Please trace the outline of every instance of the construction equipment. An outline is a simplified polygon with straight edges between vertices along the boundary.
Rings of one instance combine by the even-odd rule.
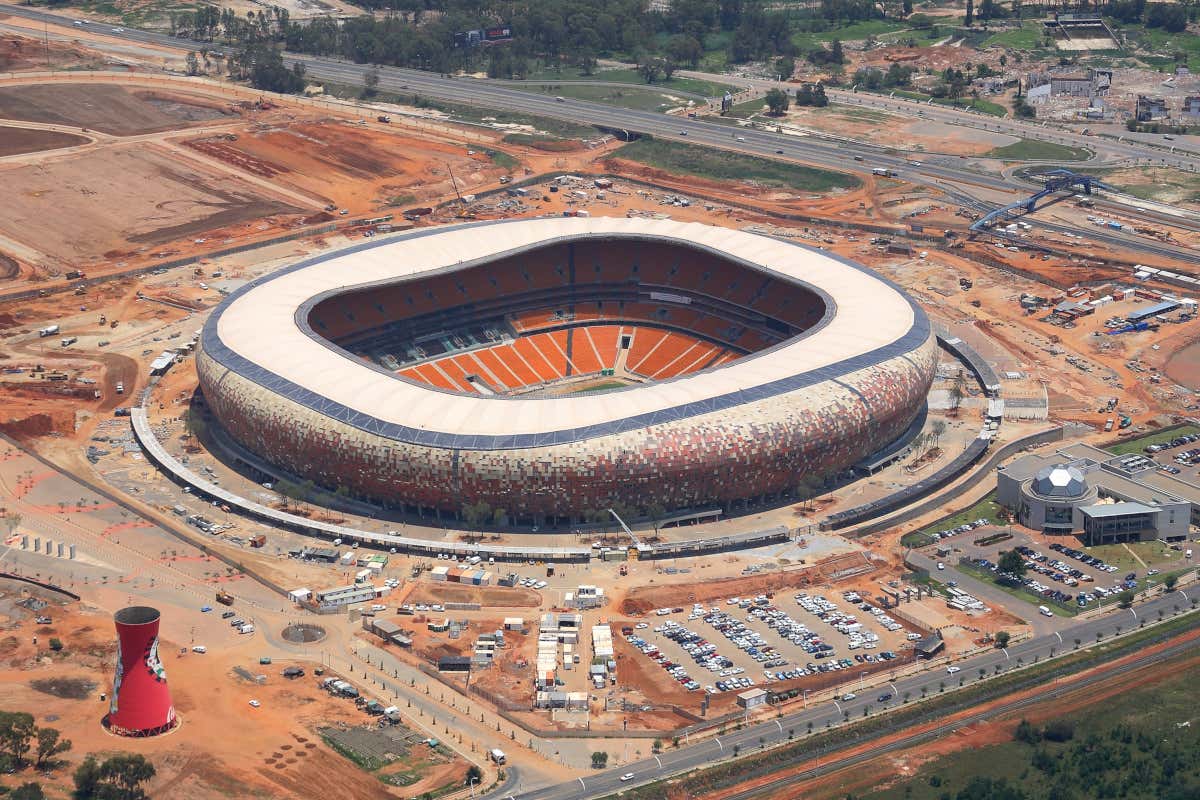
[[[234,597],[223,590],[218,590],[215,597],[216,601],[221,604],[228,606],[232,606],[234,603]]]

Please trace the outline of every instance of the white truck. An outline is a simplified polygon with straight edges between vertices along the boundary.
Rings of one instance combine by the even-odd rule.
[[[503,751],[496,749],[491,749],[489,752],[489,756],[493,762],[498,765],[502,765],[506,763],[506,757]]]
[[[241,625],[238,629],[240,634],[252,634],[255,629],[253,624],[249,623]]]
[[[877,176],[888,177],[892,175],[892,171],[888,168],[880,167],[876,167],[872,169],[872,173]]]
[[[46,337],[55,335],[60,332],[60,326],[56,324],[39,329],[39,337],[45,338]]]
[[[391,722],[398,723],[401,721],[401,714],[400,709],[396,706],[390,706],[384,709],[383,714],[384,717]]]

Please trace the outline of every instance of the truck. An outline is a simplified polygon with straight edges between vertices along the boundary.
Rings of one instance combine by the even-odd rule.
[[[383,713],[384,718],[393,723],[399,723],[401,720],[401,714],[400,709],[396,706],[391,706],[384,708]]]
[[[70,346],[78,341],[78,337],[66,337],[61,340],[61,346],[65,348]]]
[[[1114,426],[1114,422],[1113,418],[1107,418],[1103,431],[1108,432],[1112,430]]]
[[[889,168],[879,167],[875,167],[871,169],[873,175],[887,177],[891,176],[892,172]]]
[[[60,326],[56,324],[57,325],[52,325],[39,329],[38,333],[41,338],[55,335],[60,332]]]
[[[494,748],[489,751],[489,756],[492,761],[498,765],[502,765],[506,763],[506,757],[503,751]]]
[[[215,597],[216,601],[221,604],[228,606],[232,606],[234,602],[234,597],[223,590],[218,590]]]
[[[254,633],[255,628],[252,623],[247,623],[242,625],[238,628],[239,634],[250,634]]]

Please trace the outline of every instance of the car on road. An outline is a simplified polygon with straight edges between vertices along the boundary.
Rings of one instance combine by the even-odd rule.
[[[117,33],[122,33],[124,32],[124,28],[120,27],[112,28],[112,32]]]
[[[853,693],[847,693],[841,697],[842,700],[847,702],[856,699],[856,695]]]
[[[885,703],[889,701],[893,698],[893,693],[884,693],[877,698],[877,702],[881,703]]]
[[[937,562],[936,568],[940,571],[945,569],[945,566],[943,562]]]
[[[947,666],[946,670],[948,674],[953,674],[961,671],[961,667],[955,666]]]
[[[680,136],[688,136],[687,131],[683,130],[680,130],[679,133]]]
[[[620,776],[620,781],[627,782],[631,780],[635,777],[633,773],[627,773]]]
[[[249,705],[254,708],[259,708],[262,704],[256,699],[252,699],[249,701]]]
[[[783,154],[783,150],[781,149],[776,149],[775,152],[777,154]]]

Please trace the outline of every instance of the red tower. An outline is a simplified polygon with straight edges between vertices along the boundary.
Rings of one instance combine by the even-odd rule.
[[[167,683],[164,669],[158,655],[158,637],[160,613],[157,609],[143,606],[131,606],[119,610],[114,616],[118,637],[118,648],[116,670],[108,715],[104,719],[105,726],[114,733],[125,736],[140,737],[157,735],[169,731],[178,724]]]

